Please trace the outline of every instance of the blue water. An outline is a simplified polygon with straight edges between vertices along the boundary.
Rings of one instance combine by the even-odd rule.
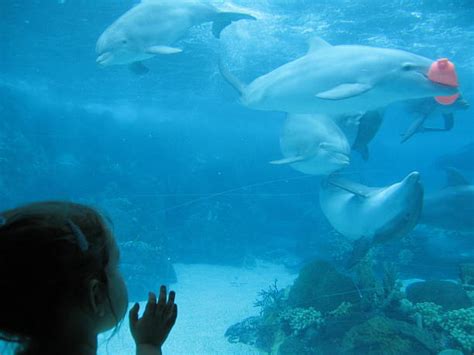
[[[219,57],[240,78],[247,82],[305,54],[308,40],[317,35],[332,44],[354,44],[401,49],[431,58],[448,57],[456,66],[464,99],[474,104],[474,2],[470,0],[357,1],[341,0],[324,1],[242,0],[234,3],[253,9],[262,15],[258,21],[241,21],[226,28],[219,41],[213,37],[208,24],[194,28],[177,46],[185,49],[181,54],[157,57],[145,61],[151,72],[139,77],[123,66],[101,68],[96,65],[95,42],[107,26],[137,2],[126,0],[46,0],[3,0],[0,4],[0,210],[37,200],[65,199],[88,203],[100,208],[113,219],[116,237],[121,244],[132,241],[158,248],[168,268],[174,263],[202,263],[243,266],[260,259],[285,265],[295,273],[306,261],[318,258],[340,262],[333,252],[333,231],[321,212],[318,200],[320,178],[300,173],[287,166],[269,165],[269,161],[280,158],[279,137],[285,114],[247,109],[239,104],[238,96],[219,74],[218,65]],[[450,132],[418,134],[405,144],[400,144],[400,136],[414,119],[400,104],[387,108],[382,128],[370,146],[371,158],[365,163],[355,152],[349,170],[353,179],[371,186],[384,186],[400,180],[411,171],[420,171],[426,193],[442,189],[445,175],[438,161],[457,168],[474,183],[474,156],[467,151],[460,160],[455,158],[474,140],[474,124],[472,109],[455,113],[455,126]],[[474,262],[473,234],[414,229],[412,244],[395,243],[384,248],[388,258],[397,262],[400,251],[410,249],[416,258],[400,266],[404,278],[456,278],[459,262]],[[127,263],[139,265],[138,251],[131,248]],[[161,271],[164,282],[175,282],[173,271]],[[139,298],[140,288],[133,283],[132,294]],[[438,116],[432,122],[442,124]]]

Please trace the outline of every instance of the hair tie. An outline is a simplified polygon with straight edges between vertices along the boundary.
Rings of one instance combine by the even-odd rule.
[[[85,236],[79,227],[74,223],[70,220],[68,220],[67,223],[77,241],[77,243],[81,251],[87,251],[89,247],[89,244]]]

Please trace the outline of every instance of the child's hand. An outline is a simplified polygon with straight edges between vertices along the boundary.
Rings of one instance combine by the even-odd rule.
[[[170,291],[168,301],[166,301],[167,295],[166,287],[162,285],[160,291],[158,302],[156,302],[156,295],[150,291],[147,304],[143,315],[140,319],[138,318],[139,304],[137,303],[133,306],[129,313],[130,326],[131,332],[137,346],[145,345],[154,347],[159,350],[170,332],[175,323],[177,316],[177,306],[174,302],[176,292]]]

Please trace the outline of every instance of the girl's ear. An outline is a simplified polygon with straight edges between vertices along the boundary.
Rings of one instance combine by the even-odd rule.
[[[106,310],[106,304],[107,300],[105,286],[103,283],[96,279],[91,279],[88,284],[88,299],[89,305],[94,315],[101,317],[101,318],[105,316]]]

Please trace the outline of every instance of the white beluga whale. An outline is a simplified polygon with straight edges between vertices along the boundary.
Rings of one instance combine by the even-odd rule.
[[[403,236],[414,228],[422,211],[423,199],[423,188],[420,182],[419,172],[412,172],[401,181],[385,187],[375,188],[359,184],[333,176],[329,177],[322,182],[319,197],[322,211],[334,229],[349,239],[355,241],[353,253],[349,265],[353,265],[363,257],[374,243],[382,243]]]
[[[313,113],[340,114],[364,112],[384,107],[393,102],[417,98],[454,95],[458,88],[433,82],[428,77],[428,72],[433,60],[401,50],[354,45],[344,45],[332,46],[320,38],[312,39],[308,53],[302,57],[286,64],[256,79],[248,85],[244,85],[220,63],[220,69],[223,76],[241,95],[240,100],[243,105],[252,109],[305,114]]]
[[[345,136],[334,121],[329,117],[322,115],[288,115],[280,139],[280,146],[284,159],[269,162],[273,164],[288,164],[296,170],[307,174],[318,175],[328,175],[349,165],[350,146]]]
[[[424,201],[423,211],[419,223],[447,230],[466,232],[474,232],[474,185],[468,182],[457,169],[451,168],[447,168],[447,184],[443,189],[437,192],[427,195]]]
[[[102,33],[97,42],[96,49],[98,56],[96,62],[103,66],[114,65],[133,64],[132,69],[138,73],[147,71],[141,62],[156,55],[164,55],[178,53],[183,49],[173,46],[175,42],[184,37],[190,28],[203,23],[212,22],[212,31],[215,37],[219,37],[222,30],[234,21],[246,19],[256,19],[251,15],[243,12],[238,8],[228,5],[229,11],[214,6],[205,1],[193,0],[142,0],[140,3],[124,14],[114,22]]]

